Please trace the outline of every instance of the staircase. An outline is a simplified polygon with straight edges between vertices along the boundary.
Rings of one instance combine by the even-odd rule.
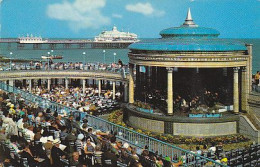
[[[248,102],[249,104],[249,112],[248,112],[250,116],[257,125],[258,126],[258,130],[260,130],[260,93],[256,92],[252,92],[249,96]]]
[[[254,92],[252,92],[249,96],[248,102],[249,104],[249,112],[246,114],[240,115],[239,128],[239,133],[243,134],[248,137],[254,141],[258,143],[260,143],[260,93]]]

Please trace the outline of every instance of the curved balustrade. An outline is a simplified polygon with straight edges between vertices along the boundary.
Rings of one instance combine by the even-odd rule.
[[[120,81],[127,82],[127,77],[126,73],[122,72],[120,73],[111,71],[111,72],[105,71],[107,72],[103,71],[87,70],[89,71],[81,70],[52,70],[48,71],[38,70],[19,70],[15,71],[4,71],[0,73],[0,80],[19,79],[40,79],[59,78],[77,78],[94,79],[92,78],[99,79],[103,79],[115,81]]]
[[[31,102],[35,103],[40,107],[45,108],[49,108],[53,111],[56,111],[63,115],[65,111],[67,115],[72,114],[78,116],[82,119],[85,117],[87,117],[89,125],[96,129],[99,129],[103,131],[115,131],[119,133],[117,137],[119,140],[127,142],[137,147],[142,148],[147,144],[149,151],[158,152],[159,155],[166,156],[174,157],[175,156],[179,157],[184,156],[189,158],[191,154],[194,158],[192,159],[186,158],[186,162],[185,162],[184,166],[198,165],[198,162],[202,166],[208,162],[212,162],[214,164],[211,166],[226,166],[213,160],[196,154],[189,151],[173,145],[156,139],[127,128],[110,122],[101,118],[90,115],[79,111],[74,108],[71,108],[48,100],[43,98],[24,91],[15,87],[6,84],[0,81],[0,89],[8,92],[12,92],[16,94],[20,94],[23,99],[27,102]]]
[[[57,70],[61,71],[66,70],[74,70],[93,71],[97,71],[114,72],[118,73],[127,72],[129,71],[128,66],[119,66],[119,64],[114,64],[92,63],[69,63],[59,62],[50,64],[48,65],[45,61],[45,64],[37,63],[22,63],[12,64],[11,62],[9,63],[3,64],[2,68],[2,71],[7,71],[26,70],[37,70],[48,71]]]

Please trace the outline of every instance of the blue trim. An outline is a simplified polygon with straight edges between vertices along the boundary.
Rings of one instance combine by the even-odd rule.
[[[205,36],[214,37],[218,37],[220,34],[220,32],[216,30],[211,28],[201,27],[188,27],[183,26],[179,27],[173,27],[166,29],[162,30],[160,33],[160,34],[162,37],[167,36],[183,36],[187,35],[192,36],[201,36],[201,35]]]
[[[178,38],[168,39],[162,38],[164,39],[159,39],[151,41],[143,41],[136,43],[131,44],[128,49],[137,50],[145,50],[164,51],[236,51],[247,50],[245,43],[242,42],[229,39],[211,38],[198,38],[200,39],[194,38]]]

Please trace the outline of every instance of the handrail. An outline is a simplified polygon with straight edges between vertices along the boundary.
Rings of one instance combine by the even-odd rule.
[[[1,81],[0,82],[0,89],[17,94],[20,94],[22,98],[23,98],[27,101],[32,102],[38,105],[43,108],[46,108],[46,104],[52,111],[56,111],[61,112],[65,111],[69,114],[76,114],[80,115],[81,119],[88,116],[88,123],[93,127],[105,131],[117,131],[119,135],[116,137],[120,140],[125,141],[142,149],[146,145],[148,145],[149,151],[156,152],[164,157],[168,156],[173,157],[176,155],[180,157],[184,155],[187,159],[184,166],[188,166],[193,163],[198,161],[200,162],[202,161],[207,162],[211,162],[215,165],[212,166],[227,166],[206,157],[196,154],[192,152],[173,145],[159,140],[149,136],[139,133],[135,131],[119,125],[113,123],[98,117],[79,111],[74,108],[68,107],[64,105],[45,99],[41,97],[22,90],[12,86],[8,85]],[[192,155],[195,159],[189,161],[188,155]]]
[[[27,76],[29,76],[28,72],[29,73],[33,74],[36,73],[40,75],[42,75],[46,77],[50,72],[55,73],[57,73],[58,76],[62,74],[60,73],[72,73],[72,75],[76,75],[83,76],[86,74],[87,75],[94,75],[100,77],[104,77],[113,78],[116,80],[127,82],[127,72],[125,72],[122,70],[117,71],[99,70],[77,70],[71,69],[63,70],[59,70],[53,69],[55,70],[16,70],[6,71],[2,71],[0,77],[1,80],[9,80],[8,75],[12,76],[16,76],[13,78],[20,78],[24,75],[18,76],[16,75],[24,74]],[[36,77],[35,75],[34,77]]]
[[[37,69],[26,70],[22,69],[23,70],[11,69],[13,70],[5,71],[1,71],[1,73],[8,73],[23,72],[53,72],[51,71],[58,72],[56,71],[65,72],[103,72],[103,73],[105,72],[111,74],[120,74],[122,70],[119,70],[118,72],[106,70],[100,69],[94,70],[96,69],[90,70],[85,70],[67,69],[64,70],[54,69],[49,70]]]

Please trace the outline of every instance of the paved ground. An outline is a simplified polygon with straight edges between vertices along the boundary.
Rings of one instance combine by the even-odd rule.
[[[98,116],[103,119],[108,120],[109,114],[105,114],[103,115]]]

